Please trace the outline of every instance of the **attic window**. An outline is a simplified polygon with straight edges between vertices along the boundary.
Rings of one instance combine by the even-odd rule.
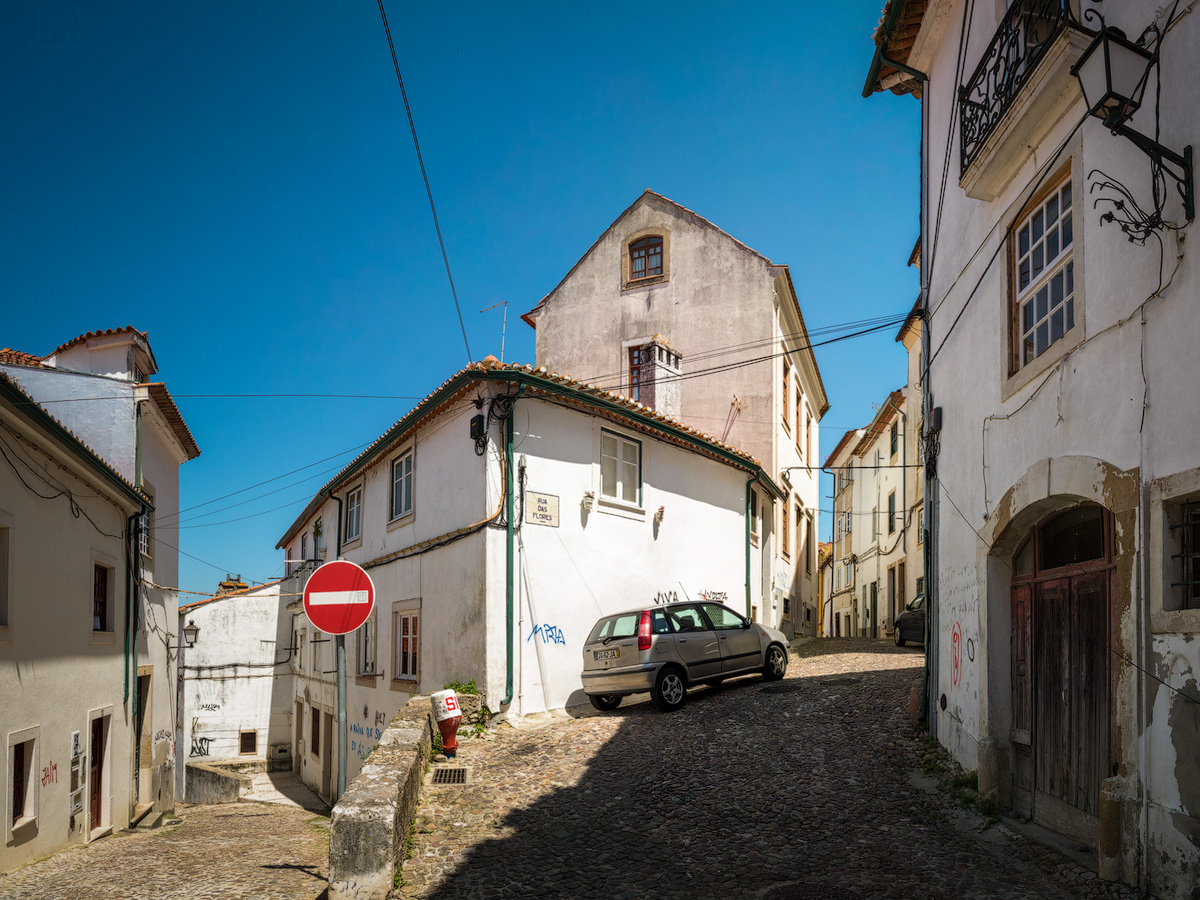
[[[630,281],[663,275],[663,240],[661,236],[649,236],[629,244],[630,262]]]

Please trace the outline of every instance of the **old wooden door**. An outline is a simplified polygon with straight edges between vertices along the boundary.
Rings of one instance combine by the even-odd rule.
[[[102,791],[101,786],[103,771],[103,719],[98,717],[92,720],[90,740],[89,761],[89,828],[94,829],[101,826],[102,812]]]

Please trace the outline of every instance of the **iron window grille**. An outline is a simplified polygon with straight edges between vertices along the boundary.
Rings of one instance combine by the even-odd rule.
[[[1200,501],[1192,500],[1182,504],[1181,522],[1170,526],[1171,531],[1178,535],[1179,553],[1172,554],[1172,558],[1180,560],[1180,581],[1171,583],[1173,588],[1180,588],[1180,609],[1200,609]]]
[[[961,172],[965,174],[1060,32],[1068,24],[1078,26],[1079,22],[1069,0],[1013,0],[971,77],[959,89]]]

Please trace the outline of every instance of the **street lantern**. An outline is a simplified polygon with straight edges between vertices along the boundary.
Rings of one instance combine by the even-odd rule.
[[[1125,125],[1129,118],[1140,107],[1152,67],[1159,62],[1157,47],[1152,51],[1140,43],[1131,42],[1120,29],[1104,26],[1071,70],[1080,83],[1089,114],[1100,118],[1113,134],[1124,136],[1149,157],[1156,169],[1170,177],[1177,183],[1187,221],[1194,220],[1195,214],[1192,149],[1189,144],[1181,154]],[[1157,209],[1150,227],[1160,227],[1162,222]],[[1177,172],[1165,163],[1179,168]]]
[[[187,648],[193,648],[198,637],[199,628],[194,622],[189,621],[188,625],[183,628],[183,634]]]
[[[1140,106],[1149,77],[1151,67],[1157,60],[1156,54],[1128,40],[1120,29],[1104,27],[1071,70],[1079,81],[1090,114],[1103,120],[1108,127],[1115,128],[1127,121]]]

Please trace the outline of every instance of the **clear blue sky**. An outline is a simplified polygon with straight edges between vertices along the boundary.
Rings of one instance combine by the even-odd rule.
[[[0,344],[40,355],[88,330],[131,325],[148,332],[165,380],[203,451],[180,470],[185,509],[332,456],[323,464],[183,516],[180,587],[208,592],[227,571],[259,582],[282,574],[276,542],[324,480],[468,360],[376,3],[8,2],[0,5],[0,104],[5,138],[0,144],[0,287],[4,308]],[[882,1],[660,4],[642,7],[575,3],[386,4],[474,357],[500,353],[501,312],[480,309],[508,300],[507,361],[533,361],[533,331],[520,320],[645,187],[678,201],[792,271],[809,329],[907,311],[917,293],[917,272],[905,265],[918,231],[918,103],[890,94],[861,99]],[[821,426],[822,458],[845,429],[864,425],[883,396],[904,381],[904,352],[890,332],[817,349],[832,407]],[[373,394],[388,400],[228,396],[252,394]]]

